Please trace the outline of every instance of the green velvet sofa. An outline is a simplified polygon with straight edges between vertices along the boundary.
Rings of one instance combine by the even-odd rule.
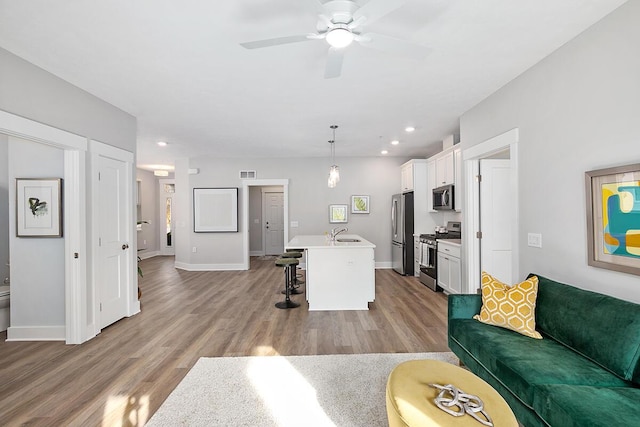
[[[559,283],[538,275],[539,283],[536,311],[536,328],[543,336],[542,340],[533,339],[509,330],[481,323],[471,318],[481,309],[481,295],[450,295],[448,302],[448,346],[470,370],[493,386],[507,401],[521,424],[526,427],[541,426],[576,427],[603,426],[640,426],[640,305]]]

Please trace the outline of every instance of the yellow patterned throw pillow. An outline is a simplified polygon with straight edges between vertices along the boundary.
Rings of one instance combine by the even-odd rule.
[[[541,335],[535,329],[535,312],[538,284],[538,279],[535,275],[521,283],[510,287],[494,278],[486,272],[482,272],[482,281],[481,285],[482,295],[482,307],[479,315],[475,315],[474,319],[484,323],[509,329],[533,338],[542,339]]]

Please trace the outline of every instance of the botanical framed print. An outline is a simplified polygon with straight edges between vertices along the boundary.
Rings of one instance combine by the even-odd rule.
[[[366,195],[352,195],[351,198],[351,213],[358,214],[368,214],[369,212],[370,196]]]
[[[624,166],[591,171],[585,173],[588,248],[588,265],[632,274],[640,275],[640,163]]]
[[[238,232],[238,188],[193,188],[194,232],[198,233],[215,232]]]
[[[43,179],[39,178],[16,178],[16,237],[62,237],[62,179],[58,178]]]
[[[329,205],[329,223],[347,223],[348,219],[348,205],[337,204],[339,205]]]

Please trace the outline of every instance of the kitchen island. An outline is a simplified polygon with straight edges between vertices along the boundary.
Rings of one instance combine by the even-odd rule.
[[[306,253],[306,298],[309,304],[309,311],[336,310],[368,310],[368,303],[375,300],[375,273],[374,244],[357,235],[339,235],[332,241],[328,236],[320,235],[302,235],[294,237],[284,248],[288,249],[304,249]]]

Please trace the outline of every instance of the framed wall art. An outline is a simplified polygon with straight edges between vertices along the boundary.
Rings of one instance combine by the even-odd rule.
[[[329,205],[329,223],[348,223],[348,205],[337,204],[339,205]]]
[[[58,178],[45,179],[41,178],[16,178],[16,237],[62,237],[63,233],[62,226],[62,179]]]
[[[238,188],[193,188],[194,232],[198,233],[217,232],[238,232]]]
[[[632,274],[640,275],[640,164],[629,165],[585,172],[588,249],[588,265]]]
[[[370,207],[370,196],[366,195],[352,195],[351,198],[351,213],[358,214],[368,214]]]

